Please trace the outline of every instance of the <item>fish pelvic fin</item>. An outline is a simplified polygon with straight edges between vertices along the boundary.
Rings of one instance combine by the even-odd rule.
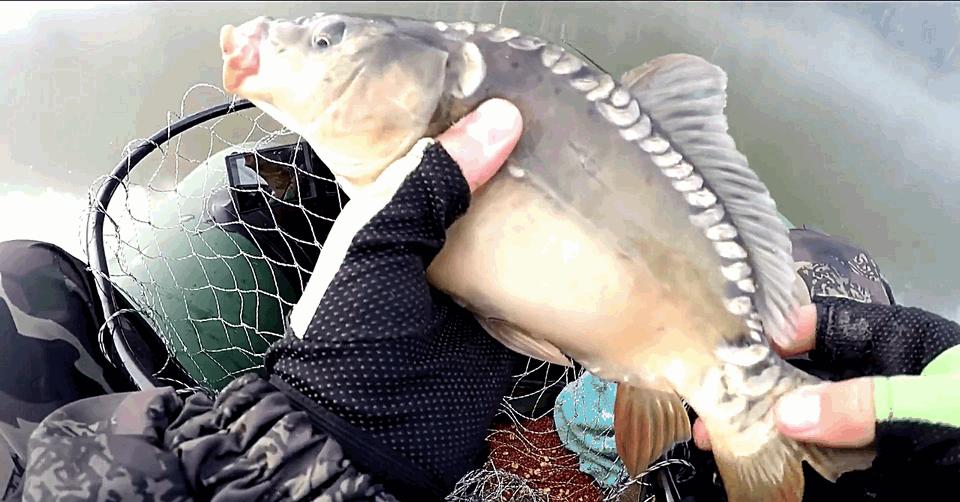
[[[773,410],[771,406],[761,419],[751,422],[742,421],[742,430],[734,432],[737,417],[722,424],[716,419],[703,419],[711,438],[711,447],[729,502],[799,502],[803,499],[805,483],[802,463],[806,462],[822,477],[834,483],[844,473],[870,468],[877,455],[872,445],[860,448],[834,448],[798,441],[781,434],[773,424]],[[815,385],[821,383],[819,379],[794,368],[793,375],[782,381],[774,395],[778,397],[804,386]],[[743,413],[750,414],[749,408]]]
[[[618,383],[614,411],[614,429],[617,451],[630,477],[636,477],[645,471],[652,463],[671,449],[675,444],[688,441],[691,437],[691,427],[689,417],[683,403],[678,396],[665,382],[658,381],[642,384]]]
[[[477,321],[484,330],[506,347],[515,352],[532,358],[566,367],[573,367],[571,360],[556,346],[544,340],[535,338],[508,322],[500,319],[476,316]]]
[[[728,133],[729,125],[725,114],[727,75],[722,69],[699,57],[687,54],[669,54],[652,60],[624,74],[620,81],[637,100],[642,111],[648,114],[653,128],[664,136],[675,151],[683,157],[702,178],[732,221],[738,237],[746,249],[756,285],[754,301],[766,333],[777,340],[786,340],[795,328],[797,303],[794,288],[792,245],[786,225],[781,219],[769,190],[750,167],[746,156],[739,151],[733,137]]]

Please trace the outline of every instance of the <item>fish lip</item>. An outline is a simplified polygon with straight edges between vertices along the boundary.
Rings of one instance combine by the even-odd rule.
[[[226,91],[232,93],[236,93],[246,79],[258,73],[260,64],[260,46],[267,33],[267,22],[261,18],[237,27],[228,24],[222,27],[220,33],[220,45],[223,62],[223,84]]]
[[[228,24],[221,27],[219,41],[222,54],[224,58],[225,58],[235,50],[233,34],[236,28],[233,24]]]

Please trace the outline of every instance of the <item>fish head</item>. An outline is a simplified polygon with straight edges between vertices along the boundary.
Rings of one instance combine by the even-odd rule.
[[[220,43],[223,59],[223,84],[226,91],[247,99],[286,128],[302,137],[339,179],[354,187],[371,183],[393,161],[403,156],[427,132],[444,90],[448,52],[398,28],[389,18],[330,14],[318,14],[293,20],[258,17],[238,26],[226,25],[221,28]]]

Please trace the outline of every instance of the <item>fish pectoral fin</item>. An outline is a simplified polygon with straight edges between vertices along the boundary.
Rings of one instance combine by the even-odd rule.
[[[567,367],[573,367],[572,362],[559,348],[547,341],[534,338],[508,322],[493,318],[484,318],[478,316],[477,319],[480,325],[492,336],[509,349],[532,358]]]
[[[677,443],[688,441],[691,437],[691,426],[688,414],[679,396],[663,381],[657,381],[640,384],[618,384],[614,410],[614,428],[617,451],[631,477],[636,477],[648,468],[650,464],[670,450]]]

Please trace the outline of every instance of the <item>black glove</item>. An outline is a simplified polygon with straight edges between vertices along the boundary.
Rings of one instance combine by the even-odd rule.
[[[459,167],[438,142],[424,149],[421,163],[401,183],[391,200],[357,231],[338,270],[333,276],[302,340],[291,332],[268,351],[265,364],[278,386],[314,401],[331,428],[339,428],[346,448],[360,448],[358,463],[374,470],[403,471],[406,483],[422,491],[415,500],[424,500],[428,490],[438,497],[450,492],[458,479],[485,460],[485,440],[498,407],[509,387],[517,356],[485,332],[470,313],[427,283],[424,272],[444,244],[446,229],[468,208],[471,191]]]
[[[926,493],[935,487],[952,490],[956,479],[960,479],[960,347],[960,325],[919,308],[863,303],[847,299],[823,297],[815,301],[817,309],[816,344],[809,358],[818,365],[844,369],[858,376],[871,377],[874,385],[877,459],[869,474],[850,473],[846,477],[860,480],[847,482],[847,489],[860,485],[858,500],[874,491],[883,500]],[[959,497],[954,493],[943,493],[944,500]]]

